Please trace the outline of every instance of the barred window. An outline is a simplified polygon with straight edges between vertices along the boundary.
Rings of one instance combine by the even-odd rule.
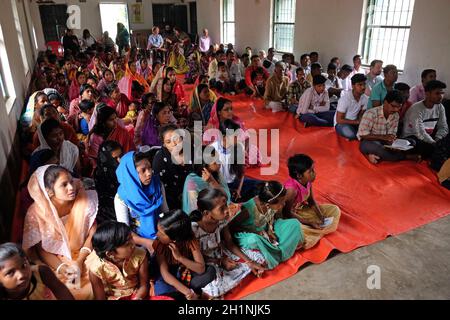
[[[8,103],[10,101],[12,102],[16,97],[13,79],[8,56],[6,49],[6,46],[4,40],[4,36],[1,24],[0,27],[0,85],[4,101],[7,102],[7,111],[9,113],[12,107],[12,103]]]
[[[371,60],[378,59],[383,60],[385,64],[395,64],[400,71],[404,68],[409,36],[414,4],[414,0],[367,0],[367,8],[366,12],[364,33],[362,47],[363,56],[362,60],[363,64],[370,64]]]
[[[293,52],[294,40],[295,18],[296,10],[296,0],[274,0],[274,6],[273,29],[273,46],[277,52],[284,52],[291,53]]]
[[[223,14],[222,19],[223,23],[222,42],[224,44],[228,44],[230,43],[234,45],[235,43],[235,0],[223,0]]]

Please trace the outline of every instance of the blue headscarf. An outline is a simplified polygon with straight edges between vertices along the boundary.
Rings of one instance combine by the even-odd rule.
[[[130,210],[130,215],[135,221],[136,233],[143,238],[152,239],[156,239],[157,227],[157,221],[160,213],[160,209],[163,199],[160,180],[158,175],[153,175],[149,186],[143,186],[139,178],[134,162],[134,156],[135,152],[129,152],[121,158],[120,164],[116,171],[117,178],[120,185],[118,189],[119,197],[123,200]]]

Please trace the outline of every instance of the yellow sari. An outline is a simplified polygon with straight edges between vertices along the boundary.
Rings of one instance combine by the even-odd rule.
[[[185,74],[189,72],[189,68],[186,62],[185,57],[181,54],[176,54],[175,52],[171,52],[169,56],[169,62],[168,66],[173,68],[177,74]]]

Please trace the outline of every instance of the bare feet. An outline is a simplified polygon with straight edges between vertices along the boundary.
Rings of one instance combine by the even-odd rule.
[[[380,159],[380,157],[373,154],[368,154],[370,155],[365,155],[365,156],[370,163],[374,164],[378,164],[378,163]]]

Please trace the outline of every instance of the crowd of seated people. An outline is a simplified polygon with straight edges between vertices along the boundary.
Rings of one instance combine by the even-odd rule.
[[[445,83],[438,81],[436,70],[423,70],[421,83],[414,86],[397,82],[397,67],[374,59],[368,72],[362,67],[361,56],[355,55],[352,67],[334,56],[324,73],[318,52],[302,55],[298,64],[292,54],[285,54],[278,62],[273,47],[254,56],[248,46],[241,55],[230,45],[214,45],[206,28],[195,44],[183,31],[166,29],[162,35],[155,26],[145,48],[130,47],[128,31],[119,25],[118,50],[106,33],[98,42],[86,31],[80,47],[70,29],[64,38],[65,56],[59,59],[49,51],[39,57],[32,84],[34,92],[29,98],[21,118],[22,157],[29,163],[29,173],[21,190],[23,230],[21,246],[10,243],[0,245],[0,299],[107,299],[126,300],[163,299],[188,300],[221,298],[251,273],[258,277],[289,259],[297,252],[314,247],[322,237],[337,230],[340,219],[340,209],[336,205],[316,203],[312,186],[316,176],[314,160],[306,154],[295,154],[286,164],[290,178],[284,182],[254,180],[246,176],[246,168],[260,164],[257,146],[250,144],[248,131],[233,110],[233,103],[225,95],[240,95],[263,100],[266,107],[274,112],[290,112],[306,126],[335,127],[337,138],[359,143],[361,152],[373,165],[383,161],[430,160],[432,168],[438,172],[439,183],[448,188],[450,175],[448,121],[443,103]],[[200,137],[201,151],[209,155],[213,161],[196,158],[193,144],[196,122],[204,129],[217,129],[222,138]],[[192,95],[187,97],[183,82],[194,84]],[[25,282],[11,281],[11,275],[24,277]],[[399,141],[406,141],[409,148],[398,149]],[[231,129],[239,134],[227,135]],[[180,150],[189,140],[192,144]]]

